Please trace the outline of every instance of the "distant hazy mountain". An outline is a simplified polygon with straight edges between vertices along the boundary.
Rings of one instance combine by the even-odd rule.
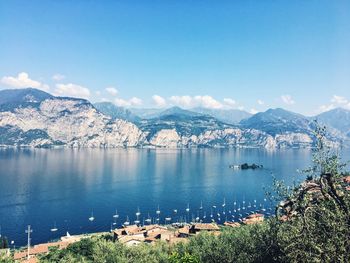
[[[173,107],[165,109],[147,109],[131,108],[130,111],[134,114],[143,119],[151,119],[158,118],[165,115],[176,115],[181,116],[179,115],[193,116],[197,116],[206,115],[194,111],[186,110],[176,106]]]
[[[141,129],[149,132],[149,137],[153,135],[160,130],[165,129],[175,129],[181,135],[189,136],[192,135],[198,135],[204,131],[207,130],[223,129],[233,127],[233,126],[224,123],[211,116],[202,114],[195,112],[187,110],[182,109],[178,107],[172,107],[161,112],[157,114],[157,117],[150,119],[144,120],[140,122],[140,127]]]
[[[300,114],[295,113],[279,108],[275,109],[269,109],[264,112],[260,112],[247,119],[242,120],[240,123],[242,127],[252,129],[256,129],[261,130],[271,135],[281,134],[287,132],[301,133],[305,133],[309,134],[311,131],[311,122],[304,116]]]
[[[123,107],[119,107],[114,104],[110,102],[101,102],[99,103],[95,103],[94,105],[96,109],[97,109],[104,114],[111,117],[113,120],[120,119],[125,120],[136,123],[141,120],[141,118],[134,114],[129,110]]]
[[[159,115],[155,116],[158,117],[158,118],[168,116],[166,117],[172,116],[176,116],[181,117],[179,116],[186,117],[190,117],[188,118],[195,117],[204,116],[207,114],[203,114],[189,110],[183,109],[179,107],[175,106],[164,110],[157,114]]]
[[[221,109],[212,109],[202,108],[198,107],[200,108],[195,108],[191,109],[192,111],[200,113],[209,115],[216,118],[221,121],[230,124],[237,124],[242,120],[248,118],[252,116],[252,114],[248,113],[248,112],[235,109],[229,109],[225,110]]]
[[[130,112],[142,119],[149,119],[153,118],[158,117],[160,112],[164,111],[164,109],[160,109],[144,108],[129,108]]]
[[[155,147],[178,148],[205,147],[263,147],[267,148],[310,147],[314,145],[315,139],[312,134],[313,122],[304,116],[281,109],[271,109],[240,121],[240,125],[229,124],[205,112],[196,112],[175,107],[164,110],[154,110],[148,112],[148,118],[140,119],[135,114],[128,110],[108,103],[100,103],[93,106],[88,100],[64,97],[56,97],[42,91],[34,89],[21,89],[19,90],[0,90],[0,146],[19,146],[42,147],[62,146],[67,147]],[[330,143],[337,147],[348,139],[343,134],[348,132],[349,122],[349,111],[338,110],[318,115],[319,120],[332,126],[335,131],[329,138]],[[136,125],[129,121],[137,119]]]
[[[315,117],[320,123],[337,130],[350,137],[350,111],[342,108],[337,108],[321,114],[320,114]]]

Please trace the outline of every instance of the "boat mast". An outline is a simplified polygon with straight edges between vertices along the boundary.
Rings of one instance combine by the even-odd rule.
[[[30,239],[31,241],[30,237],[30,233],[31,234],[33,230],[32,230],[30,225],[29,224],[26,231],[25,229],[25,233],[29,234],[28,235],[27,240],[27,257],[28,261],[30,257]]]

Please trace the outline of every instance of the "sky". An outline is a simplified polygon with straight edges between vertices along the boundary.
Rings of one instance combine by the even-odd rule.
[[[131,107],[163,108],[175,105],[186,108],[199,107],[218,109],[243,109],[252,113],[278,107],[308,115],[316,114],[339,106],[350,109],[350,1],[327,1],[323,0],[295,1],[272,1],[174,0],[142,0],[108,1],[52,0],[12,1],[0,0],[0,89],[31,87],[42,89],[56,95],[86,98],[93,102],[110,101],[120,106]]]

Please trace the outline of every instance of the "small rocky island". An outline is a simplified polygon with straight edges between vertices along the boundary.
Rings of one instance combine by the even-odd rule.
[[[254,163],[250,165],[247,163],[243,163],[245,164],[237,165],[230,165],[229,168],[236,169],[240,169],[244,170],[251,169],[255,170],[256,169],[262,169],[263,167],[263,165],[259,165]]]

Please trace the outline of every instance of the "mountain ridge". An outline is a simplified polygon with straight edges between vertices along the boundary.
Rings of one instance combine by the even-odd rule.
[[[51,147],[55,146],[72,147],[155,147],[178,148],[205,147],[259,147],[268,148],[313,147],[315,140],[313,133],[312,121],[305,116],[278,108],[259,113],[241,121],[236,125],[224,122],[210,115],[180,108],[174,107],[160,111],[152,118],[146,119],[138,118],[132,122],[131,118],[136,118],[134,113],[124,108],[119,108],[112,104],[91,104],[88,100],[68,97],[56,97],[48,93],[32,89],[0,91],[0,144],[6,146]],[[340,131],[329,135],[329,142],[334,146],[346,145],[349,138]],[[100,105],[111,107],[111,112],[101,109]],[[114,116],[113,109],[118,113]]]

